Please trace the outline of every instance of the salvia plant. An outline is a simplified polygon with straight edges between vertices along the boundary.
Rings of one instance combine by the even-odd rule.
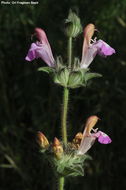
[[[112,142],[109,136],[103,132],[98,130],[98,128],[94,128],[99,119],[97,116],[91,116],[87,119],[83,133],[79,132],[76,134],[72,142],[69,142],[67,136],[67,116],[68,112],[69,90],[72,89],[82,87],[86,87],[89,81],[90,80],[96,77],[101,77],[101,74],[95,73],[90,72],[89,67],[93,60],[97,54],[105,58],[106,57],[112,55],[116,51],[101,39],[97,40],[97,38],[92,38],[97,30],[94,24],[89,24],[83,29],[79,18],[76,13],[70,10],[68,16],[68,17],[65,21],[65,34],[68,39],[68,57],[67,62],[64,62],[61,56],[59,56],[54,59],[51,47],[47,38],[46,34],[44,30],[40,28],[35,28],[35,32],[34,34],[38,40],[34,43],[32,43],[27,55],[25,59],[28,61],[32,61],[35,59],[41,58],[47,65],[46,67],[41,67],[37,70],[48,73],[49,75],[56,84],[63,87],[63,98],[61,120],[61,135],[62,139],[54,138],[54,142],[49,142],[45,135],[41,132],[38,132],[37,137],[37,141],[40,147],[40,151],[46,158],[51,164],[49,164],[53,167],[55,175],[58,180],[58,185],[57,190],[63,190],[64,188],[65,178],[72,176],[84,176],[84,168],[85,160],[90,158],[86,153],[92,146],[97,139],[100,144],[108,144]],[[82,30],[84,38],[82,50],[82,56],[81,61],[79,58],[72,56],[72,47],[73,39],[82,33]]]

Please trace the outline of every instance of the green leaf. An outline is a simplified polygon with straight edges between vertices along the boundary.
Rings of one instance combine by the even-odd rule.
[[[50,74],[48,73],[53,73],[54,72],[54,68],[50,67],[41,67],[37,70],[40,71],[42,71],[47,73]]]
[[[94,78],[102,77],[102,75],[98,73],[87,73],[89,72],[85,73],[84,79],[85,81],[86,82],[91,79]]]

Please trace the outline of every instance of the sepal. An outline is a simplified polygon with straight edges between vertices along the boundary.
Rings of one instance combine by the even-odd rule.
[[[61,56],[57,56],[56,59],[56,71],[58,71],[64,68],[65,68],[65,63],[64,65],[63,60]]]
[[[62,159],[59,160],[55,159],[53,161],[55,174],[59,176],[67,177],[84,176],[84,166],[85,162],[87,159],[91,159],[92,158],[87,155],[79,156],[71,154],[67,154],[63,155]]]
[[[78,67],[79,61],[77,58],[74,63],[74,66],[71,71],[69,68],[64,66],[61,56],[57,57],[56,66],[55,68],[49,67],[41,67],[37,70],[40,71],[42,71],[48,73],[53,79],[54,83],[55,83],[61,86],[74,89],[74,88],[85,87],[87,85],[88,81],[94,78],[101,77],[102,77],[102,75],[97,73],[91,73],[88,68],[80,68]]]
[[[76,70],[75,72],[71,72],[69,76],[68,87],[72,88],[76,88],[80,87],[83,81],[83,77],[82,73],[78,71],[78,73]]]
[[[75,71],[79,69],[80,67],[80,59],[77,57],[74,58],[73,70]]]
[[[67,68],[63,68],[65,69],[62,69],[54,75],[54,82],[62,86],[67,87],[68,82],[69,78],[69,70]]]

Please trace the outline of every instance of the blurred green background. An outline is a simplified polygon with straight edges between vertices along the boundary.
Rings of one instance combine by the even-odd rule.
[[[0,111],[0,190],[55,190],[57,182],[55,179],[49,164],[45,161],[39,152],[36,142],[36,132],[40,130],[52,141],[55,135],[60,139],[60,113],[62,102],[62,88],[57,86],[52,83],[47,74],[41,72],[37,72],[37,68],[46,64],[39,60],[29,63],[24,60],[31,42],[31,36],[36,26],[43,28],[46,32],[55,56],[62,55],[66,60],[66,52],[67,42],[63,32],[63,20],[67,17],[69,8],[73,8],[77,9],[81,19],[83,27],[90,22],[94,23],[99,30],[98,37],[101,38],[116,49],[116,54],[110,57],[105,59],[97,57],[91,66],[91,70],[102,74],[103,78],[94,79],[86,89],[82,88],[71,90],[71,97],[69,103],[69,140],[71,140],[78,131],[82,131],[84,122],[88,116],[95,114],[101,118],[97,126],[112,137],[113,142],[109,145],[101,145],[97,143],[90,149],[89,153],[94,159],[86,164],[85,177],[69,178],[64,189],[74,190],[77,189],[92,190],[111,190],[126,189],[126,131],[126,118],[125,114],[126,106],[126,15],[126,0],[93,0],[65,0],[61,1],[55,0],[43,0],[37,5],[1,5],[0,16]],[[81,34],[74,42],[74,53],[81,57],[83,38]]]

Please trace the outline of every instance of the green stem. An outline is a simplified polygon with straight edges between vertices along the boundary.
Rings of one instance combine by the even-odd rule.
[[[65,146],[67,146],[67,120],[68,106],[69,94],[69,90],[66,86],[64,89],[63,96],[62,114],[61,119],[61,123],[62,135],[62,139]],[[71,70],[72,58],[72,38],[71,36],[68,40],[68,66]],[[64,183],[65,179],[64,177],[60,177],[59,180],[58,186],[58,190],[63,190],[64,188]]]
[[[59,179],[58,190],[63,190],[64,188],[64,177],[60,177]]]
[[[66,86],[64,89],[63,96],[63,101],[62,112],[61,121],[62,135],[62,139],[64,143],[65,147],[67,144],[67,120],[68,106],[69,94],[69,90]],[[71,68],[72,58],[72,38],[71,36],[68,40],[68,67]]]
[[[68,40],[68,64],[69,68],[71,68],[72,58],[72,38],[71,36]]]
[[[69,89],[68,88],[64,88],[63,99],[62,114],[61,123],[62,135],[62,139],[64,143],[65,147],[67,144],[67,119],[68,105],[69,93]]]

